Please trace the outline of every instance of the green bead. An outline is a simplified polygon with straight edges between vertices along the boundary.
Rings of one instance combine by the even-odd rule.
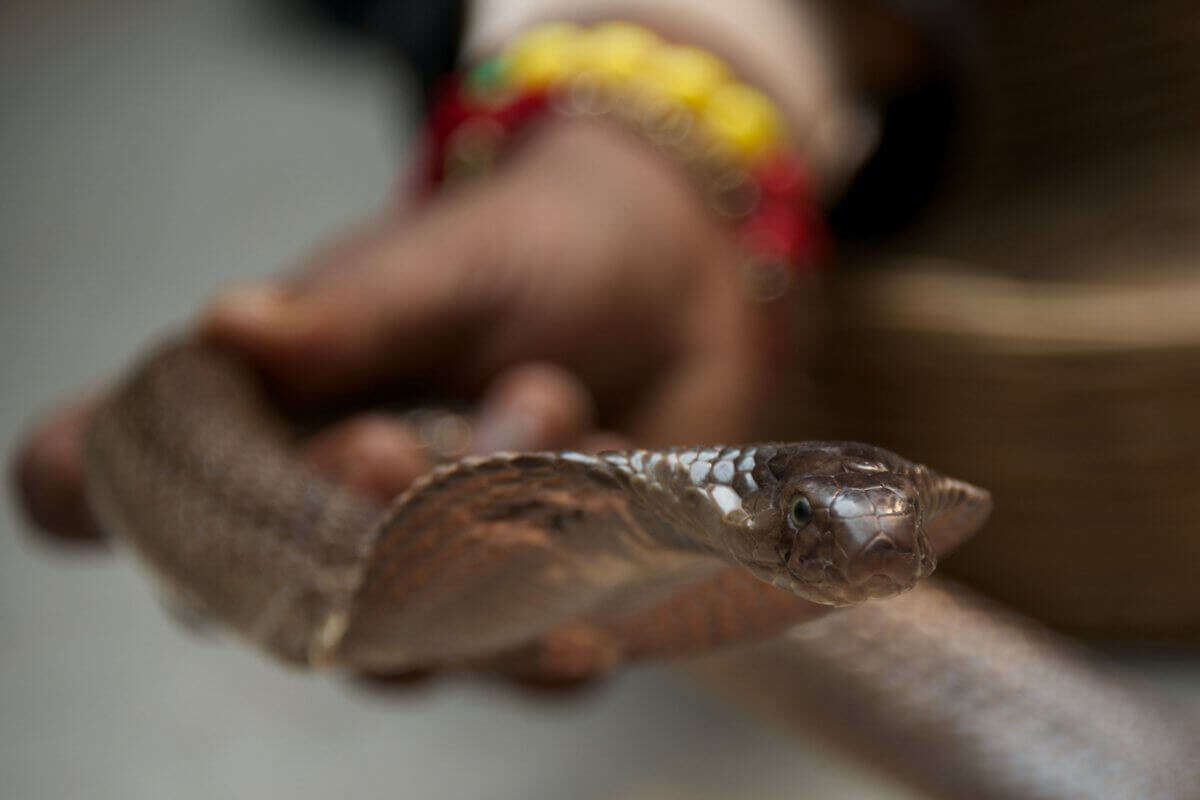
[[[507,68],[506,59],[495,57],[480,62],[471,69],[468,75],[468,84],[473,91],[482,92],[496,88],[504,84]]]

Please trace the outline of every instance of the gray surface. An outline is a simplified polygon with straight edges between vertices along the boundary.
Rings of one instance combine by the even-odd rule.
[[[25,420],[67,390],[112,371],[156,331],[184,319],[201,299],[230,279],[267,273],[291,261],[317,238],[376,207],[392,183],[404,130],[396,121],[396,80],[379,56],[286,28],[250,2],[17,2],[0,7],[0,312],[0,439],[11,448]],[[0,794],[7,798],[417,797],[446,798],[870,797],[894,794],[845,772],[829,753],[748,720],[668,670],[638,669],[583,697],[547,703],[488,684],[442,683],[423,691],[369,694],[334,677],[290,674],[221,639],[189,637],[160,614],[148,584],[127,560],[110,555],[48,549],[23,536],[12,504],[4,504],[0,534]]]

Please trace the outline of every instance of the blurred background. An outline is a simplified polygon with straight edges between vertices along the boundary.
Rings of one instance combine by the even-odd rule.
[[[935,125],[927,147],[950,158],[874,158],[834,219],[851,242],[824,299],[832,320],[821,355],[775,423],[778,435],[872,440],[995,489],[1001,510],[993,526],[946,567],[996,598],[1099,645],[1135,680],[1154,685],[1200,713],[1200,613],[1196,407],[1200,407],[1200,151],[1195,147],[1200,108],[1200,21],[1188,4],[1164,1],[1088,14],[1086,3],[978,3],[987,19],[975,69],[968,126],[953,135]],[[237,0],[11,1],[0,8],[0,365],[0,440],[12,447],[29,416],[75,387],[120,368],[145,341],[187,318],[202,299],[232,280],[274,273],[328,233],[375,210],[391,188],[417,121],[418,81],[397,68],[393,52],[280,4]],[[0,776],[6,797],[326,797],[333,793],[451,798],[906,797],[907,791],[810,735],[776,729],[665,668],[636,667],[584,694],[544,698],[486,683],[447,681],[381,693],[336,678],[288,673],[217,636],[188,636],[159,612],[148,583],[129,559],[32,540],[9,502],[0,518]],[[961,99],[952,81],[930,80],[921,93],[890,95],[892,142],[925,134],[904,129],[906,119],[940,120]]]

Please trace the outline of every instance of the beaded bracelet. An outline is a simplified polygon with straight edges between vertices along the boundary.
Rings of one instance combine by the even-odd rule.
[[[684,168],[698,182],[711,209],[733,223],[749,255],[744,266],[748,290],[755,299],[768,300],[782,295],[795,277],[814,272],[822,262],[828,240],[804,170],[784,139],[780,114],[764,94],[731,78],[729,68],[718,58],[697,48],[666,43],[648,29],[622,22],[605,22],[585,29],[572,24],[552,23],[533,28],[510,43],[501,53],[450,79],[442,88],[428,120],[428,155],[423,183],[428,192],[444,182],[490,170],[516,133],[547,113],[609,120],[633,131]]]

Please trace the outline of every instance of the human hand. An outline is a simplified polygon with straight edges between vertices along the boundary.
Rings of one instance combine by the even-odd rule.
[[[474,419],[474,450],[593,446],[622,437],[648,445],[694,441],[739,441],[751,436],[775,366],[763,343],[781,335],[781,320],[748,303],[740,287],[740,252],[731,234],[710,215],[680,172],[644,145],[618,132],[584,123],[559,121],[543,129],[489,178],[448,191],[424,208],[385,215],[315,256],[290,280],[225,294],[201,316],[200,335],[236,350],[256,364],[283,396],[318,404],[373,387],[420,381],[449,396],[483,400]],[[91,409],[91,401],[62,410],[31,436],[17,459],[20,489],[33,521],[50,532],[75,537],[94,533],[82,494],[82,437]],[[319,468],[371,494],[387,497],[429,466],[413,430],[401,420],[374,415],[349,420],[312,438],[304,454]]]

